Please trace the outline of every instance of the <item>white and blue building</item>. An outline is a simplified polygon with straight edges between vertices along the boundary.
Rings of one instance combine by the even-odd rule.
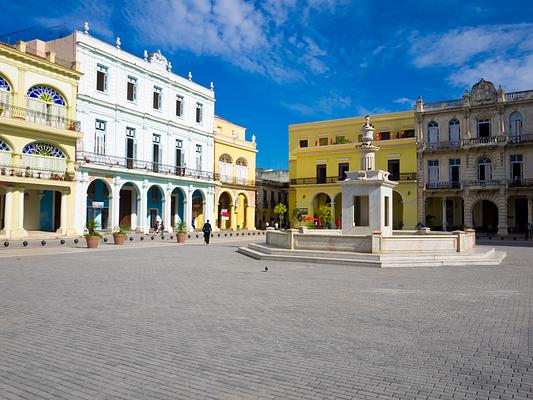
[[[125,225],[130,229],[147,233],[157,222],[163,222],[169,232],[179,221],[184,221],[190,229],[199,228],[206,219],[213,220],[213,200],[215,183],[213,175],[214,140],[213,128],[215,99],[213,85],[208,88],[193,82],[191,73],[185,78],[173,73],[171,64],[159,50],[152,53],[145,51],[141,58],[122,50],[119,37],[113,45],[91,36],[87,24],[82,31],[75,31],[70,35],[47,43],[48,50],[56,53],[57,57],[79,63],[79,69],[82,73],[77,96],[77,119],[81,121],[83,136],[77,147],[77,200],[76,225],[82,230],[88,220],[95,220],[101,230],[106,230]]]

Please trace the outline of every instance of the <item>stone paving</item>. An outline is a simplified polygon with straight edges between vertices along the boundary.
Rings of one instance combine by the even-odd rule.
[[[10,399],[336,399],[533,399],[533,248],[503,247],[509,255],[501,267],[381,269],[255,261],[234,252],[242,243],[215,243],[208,247],[195,244],[134,247],[118,250],[66,252],[62,254],[13,253],[0,259],[0,399]]]

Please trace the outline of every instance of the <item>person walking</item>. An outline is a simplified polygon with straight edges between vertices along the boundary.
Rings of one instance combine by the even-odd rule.
[[[204,235],[204,239],[205,245],[209,245],[212,229],[211,225],[209,222],[209,220],[207,220],[204,224],[202,228],[202,231]]]
[[[164,222],[162,221],[159,226],[159,232],[163,238],[164,235],[164,228],[165,230]]]

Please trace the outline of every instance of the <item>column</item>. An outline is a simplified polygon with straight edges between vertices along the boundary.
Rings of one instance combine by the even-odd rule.
[[[507,216],[507,197],[504,193],[502,200],[503,198],[503,201],[498,201],[500,202],[496,203],[498,207],[498,230],[497,234],[500,236],[504,236],[508,235]]]
[[[235,213],[235,205],[233,204],[231,204],[229,208],[230,227],[230,229],[234,230],[234,232],[237,228]]]
[[[13,188],[9,187],[6,187],[5,199],[4,206],[4,231],[7,237],[10,238],[13,227]]]
[[[442,219],[442,227],[443,231],[446,231],[447,229],[446,210],[446,197],[442,197],[441,199]]]
[[[131,203],[131,219],[130,217],[131,223],[131,230],[134,231],[136,230],[138,225],[139,211],[139,201],[140,201],[138,192],[136,190],[132,191]]]
[[[140,203],[139,228],[142,232],[146,234],[149,233],[150,228],[147,223],[147,188],[145,184],[144,183],[141,190]]]
[[[68,194],[66,191],[62,191],[61,194],[60,216],[60,226],[59,231],[64,237],[67,233],[67,229],[68,203]]]
[[[171,219],[171,194],[170,190],[165,192],[165,197],[163,200],[163,220],[165,227],[165,231],[170,232],[172,232]]]
[[[332,228],[336,229],[335,220],[335,202],[333,200],[330,202],[331,218],[331,224]]]
[[[25,237],[27,233],[24,228],[24,188],[14,188],[12,200],[12,211],[11,215],[12,219],[11,233],[10,237],[13,239],[17,239]]]
[[[184,222],[186,223],[188,231],[192,231],[192,194],[190,190],[188,190],[186,194],[186,196],[184,200]]]
[[[528,222],[529,224],[533,224],[533,198],[532,196],[528,196]]]
[[[245,228],[250,230],[254,230],[256,229],[255,224],[255,207],[253,206],[248,206],[246,210],[246,226]]]

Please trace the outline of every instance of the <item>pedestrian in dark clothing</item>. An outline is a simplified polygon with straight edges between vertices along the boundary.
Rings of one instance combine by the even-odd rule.
[[[203,224],[202,231],[204,235],[204,241],[207,246],[209,243],[212,230],[211,223],[210,225],[209,221],[208,219],[204,225]]]

